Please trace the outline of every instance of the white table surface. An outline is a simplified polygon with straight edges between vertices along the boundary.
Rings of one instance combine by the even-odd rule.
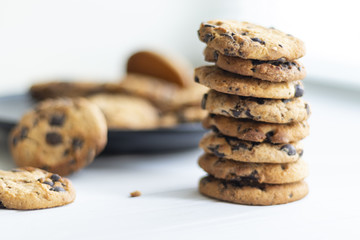
[[[310,121],[311,127],[311,136],[306,139],[304,157],[310,164],[311,175],[307,178],[310,188],[310,193],[305,199],[290,204],[265,207],[245,206],[217,201],[200,195],[197,190],[198,179],[205,174],[197,165],[197,158],[202,152],[197,149],[169,154],[101,156],[90,166],[70,177],[77,190],[77,199],[70,205],[51,209],[30,211],[0,210],[0,239],[41,239],[46,237],[50,239],[167,239],[211,239],[228,238],[249,239],[360,239],[360,145],[358,140],[360,132],[360,94],[325,90],[320,87],[308,86],[306,98],[311,104],[313,114]],[[0,153],[0,169],[9,169],[14,166],[4,143],[5,139],[2,135]],[[142,192],[142,197],[130,198],[129,193],[137,189]]]

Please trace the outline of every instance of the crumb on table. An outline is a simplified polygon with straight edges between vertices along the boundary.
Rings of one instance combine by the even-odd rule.
[[[136,190],[136,191],[130,193],[130,196],[133,197],[137,197],[141,196],[141,192]]]

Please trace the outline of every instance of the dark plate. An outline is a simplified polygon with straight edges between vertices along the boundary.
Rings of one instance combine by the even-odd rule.
[[[205,132],[200,123],[184,123],[172,128],[163,128],[148,130],[127,130],[109,129],[108,136],[108,143],[104,151],[107,153],[131,153],[154,152],[172,151],[188,149],[197,147],[200,139]],[[8,131],[20,120],[22,115],[36,103],[28,94],[20,94],[19,95],[15,95],[0,97],[0,127]]]

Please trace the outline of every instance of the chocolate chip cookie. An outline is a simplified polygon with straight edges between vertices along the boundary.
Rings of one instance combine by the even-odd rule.
[[[246,59],[254,59],[267,61],[270,60],[276,60],[283,58],[289,61],[302,57],[305,53],[305,47],[303,42],[297,38],[273,28],[268,28],[246,22],[232,21],[212,20],[201,24],[198,33],[199,39],[210,47],[218,51],[223,55],[240,57]]]
[[[286,124],[278,124],[259,122],[246,119],[237,119],[229,117],[218,115],[210,114],[203,120],[203,124],[204,128],[211,129],[227,136],[234,137],[247,141],[258,142],[285,143],[295,142],[299,141],[309,135],[309,125],[306,121],[298,122],[294,122]]]
[[[224,158],[229,159],[236,161],[258,163],[286,163],[298,161],[303,154],[302,144],[299,142],[288,144],[282,144],[260,143],[246,141],[231,137],[226,136],[212,132],[205,134],[200,141],[199,145],[206,153],[210,153],[220,158]]]
[[[35,168],[29,167],[13,169],[12,171],[4,171],[0,170],[0,206],[9,209],[17,209],[22,210],[39,209],[55,207],[69,204],[75,200],[75,191],[69,179],[60,177],[59,175]]]
[[[203,154],[199,159],[198,163],[201,168],[211,175],[218,179],[243,181],[262,183],[277,184],[281,184],[295,182],[303,180],[308,174],[308,166],[306,162],[301,159],[295,162],[278,164],[270,163],[248,163],[236,161],[218,157],[212,154]]]
[[[149,102],[144,99],[138,97],[121,94],[98,94],[87,98],[101,109],[105,116],[107,122],[108,128],[115,129],[147,129],[154,128],[158,127],[159,121],[159,114],[157,109]]]
[[[310,116],[311,112],[309,104],[305,102],[302,98],[284,99],[281,100],[277,99],[266,99],[245,97],[221,93],[213,90],[211,90],[206,94],[204,96],[202,102],[202,107],[211,113],[236,118],[242,118],[251,119],[257,121],[276,123],[283,123],[300,122],[306,120]]]
[[[28,166],[41,168],[62,175],[66,175],[85,167],[93,161],[95,156],[101,152],[107,143],[107,127],[105,117],[99,108],[94,104],[85,99],[78,98],[72,99],[49,99],[38,104],[35,108],[24,115],[18,124],[11,132],[9,136],[9,143],[12,155],[17,165],[21,167]]]
[[[200,193],[213,198],[234,203],[249,205],[273,205],[289,203],[304,198],[308,193],[308,187],[305,181],[283,184],[275,184],[255,183],[244,181],[232,181],[217,179],[211,176],[201,178],[199,185],[199,189]]]
[[[274,82],[266,81],[236,74],[225,71],[215,66],[203,66],[195,69],[195,81],[205,86],[215,90],[219,92],[230,94],[243,96],[260,98],[279,99],[288,99],[296,97],[302,97],[304,93],[304,89],[301,81],[283,82]]]
[[[300,62],[298,60],[288,61],[282,58],[277,60],[268,61],[264,61],[251,59],[245,59],[238,57],[232,57],[224,55],[220,53],[214,49],[207,47],[204,51],[205,60],[211,62],[215,62],[218,67],[222,69],[233,73],[256,78],[273,82],[286,82],[298,80],[305,78],[306,72],[304,65]]]

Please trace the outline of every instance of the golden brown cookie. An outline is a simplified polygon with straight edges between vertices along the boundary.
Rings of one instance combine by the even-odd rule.
[[[246,59],[269,60],[277,60],[281,58],[288,60],[292,60],[300,58],[305,55],[305,47],[303,42],[297,38],[273,28],[268,28],[246,22],[232,21],[212,20],[201,24],[198,33],[199,39],[210,47],[227,56],[234,56]]]
[[[49,81],[47,82],[37,83],[32,85],[30,89],[30,93],[32,97],[38,100],[43,100],[48,98],[71,97],[71,98],[76,97],[83,97],[99,93],[114,93],[121,92],[122,90],[119,85],[119,83],[113,83],[109,82],[105,83],[101,82],[81,82],[59,81]]]
[[[200,141],[199,145],[206,153],[210,153],[216,155],[217,157],[229,159],[236,161],[258,163],[286,163],[298,161],[303,154],[303,148],[301,143],[297,142],[289,144],[282,144],[260,143],[251,142],[238,139],[210,132],[205,135]]]
[[[281,184],[301,181],[308,176],[308,166],[306,162],[301,159],[295,162],[278,164],[270,163],[248,163],[236,161],[218,157],[212,154],[204,154],[197,160],[200,167],[209,174],[219,179],[243,181],[274,184]]]
[[[58,175],[42,170],[30,167],[13,169],[12,171],[4,171],[0,170],[0,206],[9,209],[17,209],[22,210],[39,209],[55,207],[69,204],[75,200],[75,190],[69,180]]]
[[[211,129],[219,132],[224,135],[237,138],[248,141],[259,142],[284,143],[296,142],[301,140],[309,135],[309,125],[306,121],[298,122],[294,122],[286,124],[277,124],[253,121],[248,119],[237,119],[229,117],[218,115],[210,114],[203,120],[203,124],[204,128]]]
[[[173,56],[162,54],[156,52],[150,51],[141,51],[134,54],[128,59],[127,66],[127,73],[133,73],[140,74],[157,78],[165,80],[173,83],[182,87],[187,86],[192,82],[192,69],[189,63],[184,60],[178,56]]]
[[[138,97],[121,94],[98,94],[87,98],[101,109],[105,116],[107,122],[108,128],[113,129],[144,129],[157,128],[159,123],[159,115],[158,111],[154,106],[144,99]]]
[[[107,127],[105,117],[99,108],[94,104],[85,99],[78,98],[72,99],[50,99],[39,103],[36,107],[25,114],[17,125],[11,132],[9,136],[9,142],[11,153],[16,164],[20,167],[30,166],[44,169],[62,175],[67,175],[88,165],[94,160],[95,156],[101,152],[107,143]]]
[[[236,74],[225,71],[215,66],[203,66],[195,69],[195,81],[211,89],[213,89],[219,92],[236,95],[243,96],[260,98],[279,99],[288,99],[296,97],[302,97],[304,93],[303,85],[301,81],[283,82],[274,82],[266,81]]]
[[[234,203],[249,205],[273,205],[289,203],[304,198],[308,193],[308,185],[303,181],[285,184],[267,184],[251,183],[244,181],[230,181],[217,179],[210,176],[201,178],[199,185],[199,189],[200,193],[213,198]]]
[[[270,61],[263,61],[251,59],[245,59],[238,57],[232,57],[224,55],[215,50],[211,48],[207,47],[204,51],[205,60],[211,62],[215,62],[218,67],[222,69],[233,73],[256,78],[273,82],[286,82],[298,80],[305,78],[306,72],[304,65],[300,62],[296,60],[291,61],[287,61],[283,59],[276,60]]]
[[[202,102],[202,107],[210,112],[209,113],[231,117],[236,118],[242,118],[251,119],[255,121],[258,121],[274,123],[283,123],[300,122],[308,119],[311,113],[310,106],[302,98],[284,99],[266,99],[245,97],[221,93],[213,90],[211,90],[206,94],[204,96]]]
[[[207,115],[207,111],[203,110],[200,106],[187,106],[180,109],[175,110],[166,112],[161,115],[160,120],[160,126],[165,127],[172,127],[178,124],[184,123],[197,122],[201,122]]]

